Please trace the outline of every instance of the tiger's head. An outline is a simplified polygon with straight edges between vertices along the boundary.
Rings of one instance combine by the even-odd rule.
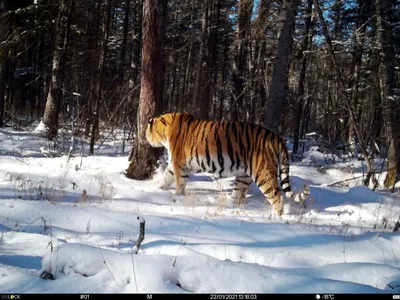
[[[154,147],[162,147],[166,144],[167,140],[167,134],[172,123],[173,118],[171,114],[166,114],[156,117],[149,117],[147,126],[146,131],[146,138],[150,145]]]

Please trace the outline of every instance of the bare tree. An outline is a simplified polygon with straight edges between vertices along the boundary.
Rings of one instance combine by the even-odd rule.
[[[47,138],[51,140],[57,135],[59,126],[59,115],[60,103],[63,93],[62,89],[65,78],[65,67],[67,59],[67,52],[68,40],[70,32],[71,18],[75,2],[75,0],[61,0],[59,6],[59,11],[57,20],[57,24],[53,32],[53,51],[52,72],[43,119],[43,123],[48,128]]]
[[[312,18],[312,0],[307,0],[307,6],[305,14],[306,14],[304,34],[302,46],[301,51],[302,56],[301,67],[298,84],[297,92],[298,102],[296,111],[296,115],[294,133],[293,153],[297,153],[298,149],[300,134],[300,125],[304,103],[305,87],[305,81],[307,62],[308,55],[307,53],[309,46],[309,42],[312,43],[312,38],[309,36]]]
[[[208,34],[208,24],[209,8],[209,4],[211,0],[206,0],[203,4],[202,24],[201,28],[200,46],[197,64],[197,69],[196,76],[194,84],[193,93],[192,106],[191,111],[196,115],[197,111],[200,111],[200,104],[208,106],[209,102],[209,94],[203,93],[202,90],[204,87],[204,73],[208,73],[207,71],[208,65],[204,64],[207,58],[206,50],[206,46]]]
[[[361,68],[363,51],[365,39],[365,35],[367,26],[367,22],[369,18],[370,12],[370,0],[358,0],[358,14],[356,26],[355,31],[355,40],[356,38],[353,54],[351,69],[350,71],[351,75],[349,86],[351,90],[352,96],[352,104],[355,109],[358,110],[359,102],[359,87]],[[351,119],[349,122],[348,142],[350,150],[354,153],[355,138],[354,127],[354,123]],[[354,120],[357,122],[360,120]]]
[[[234,48],[234,59],[232,73],[233,88],[231,114],[231,120],[239,120],[239,116],[242,109],[245,96],[245,89],[244,85],[245,81],[245,75],[248,46],[248,39],[250,27],[250,23],[253,5],[253,0],[240,0],[238,4],[238,17]]]
[[[6,82],[8,75],[8,56],[7,51],[2,50],[7,47],[2,43],[6,41],[8,30],[8,25],[7,27],[9,17],[6,15],[10,8],[9,0],[0,0],[0,21],[2,24],[0,27],[0,45],[3,44],[3,46],[0,50],[0,127],[4,126],[3,125],[4,110],[5,98]]]
[[[266,112],[263,123],[266,127],[274,132],[279,133],[281,130],[281,122],[283,114],[287,88],[288,70],[290,57],[292,49],[292,39],[295,22],[295,17],[297,1],[295,0],[284,0],[280,17],[283,24],[280,33],[275,59],[272,78]]]
[[[110,17],[111,9],[111,0],[104,0],[104,6],[105,10],[102,25],[102,37],[100,45],[100,52],[95,80],[92,95],[93,98],[92,103],[95,103],[95,109],[92,126],[89,152],[92,156],[94,153],[94,145],[99,127],[99,122],[100,104],[102,96],[102,88],[104,72],[104,67],[107,51],[107,44],[109,32]]]
[[[356,115],[354,109],[351,104],[350,98],[346,92],[346,87],[342,75],[341,70],[334,51],[332,43],[318,0],[313,0],[314,6],[321,22],[324,36],[329,50],[329,53],[336,76],[340,86],[340,90],[342,94],[345,101],[345,106],[350,116],[350,120],[353,124],[356,136],[358,139],[361,151],[365,160],[368,169],[368,173],[364,182],[365,186],[369,183],[369,179],[372,177],[375,185],[377,184],[372,163],[368,154],[364,140],[359,127],[356,121]]]
[[[387,167],[388,171],[385,181],[385,187],[393,186],[398,180],[400,175],[400,97],[398,88],[396,88],[395,65],[393,29],[393,12],[392,8],[395,2],[392,0],[375,0],[376,9],[377,29],[377,41],[380,52],[379,79],[381,92],[381,96],[384,106],[384,114],[387,131],[388,139]]]
[[[165,44],[164,40],[165,34],[166,8],[167,10],[166,0],[144,0],[143,7],[142,40],[141,85],[138,116],[138,126],[134,154],[125,175],[130,178],[139,180],[148,178],[153,174],[156,161],[159,156],[160,150],[150,146],[145,137],[145,131],[147,127],[149,118],[163,110],[163,84],[165,68],[165,59],[164,50]]]

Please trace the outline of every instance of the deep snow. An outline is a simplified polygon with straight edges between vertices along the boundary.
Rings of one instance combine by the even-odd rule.
[[[121,154],[121,140],[107,141],[97,148],[94,156],[87,156],[87,148],[81,159],[79,146],[68,161],[67,155],[53,155],[59,151],[31,130],[18,131],[7,128],[0,131],[0,293],[187,293],[243,292],[251,293],[400,293],[400,235],[392,230],[400,215],[399,197],[383,190],[373,191],[361,185],[358,179],[347,181],[348,186],[329,186],[330,183],[356,177],[365,172],[362,161],[337,159],[332,163],[330,155],[319,152],[316,146],[309,148],[301,161],[291,164],[291,180],[295,191],[305,183],[310,184],[312,196],[307,202],[306,208],[286,200],[282,219],[276,216],[257,188],[253,184],[247,204],[236,208],[229,196],[232,178],[215,181],[207,174],[191,175],[186,196],[174,196],[174,187],[165,192],[155,188],[158,177],[145,181],[137,181],[126,178],[123,171],[128,167],[127,153]],[[133,246],[139,231],[138,215],[146,220],[145,238],[136,256]],[[39,277],[44,270],[56,276],[56,280],[44,280]],[[68,140],[64,140],[64,150],[69,148]],[[378,166],[383,163],[379,158],[374,163]]]

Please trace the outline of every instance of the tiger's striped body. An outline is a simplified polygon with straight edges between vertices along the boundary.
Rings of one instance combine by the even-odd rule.
[[[298,202],[304,201],[309,193],[309,187],[305,186],[303,192],[299,194],[294,194],[291,189],[289,179],[289,158],[287,149],[282,139],[273,133],[260,126],[238,122],[224,121],[218,122],[196,119],[187,113],[170,113],[154,118],[150,118],[146,133],[147,140],[154,147],[165,147],[168,151],[169,162],[159,188],[168,189],[175,180],[177,194],[184,194],[185,187],[190,173],[207,172],[221,178],[235,176],[235,181],[232,196],[237,204],[244,203],[249,185],[254,181],[267,199],[273,206],[275,211],[278,215],[282,215],[283,198],[278,187],[278,167],[280,171],[281,186],[286,196]]]

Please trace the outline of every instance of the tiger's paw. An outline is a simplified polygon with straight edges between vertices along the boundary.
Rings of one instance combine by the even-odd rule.
[[[245,204],[246,202],[246,198],[244,197],[242,198],[233,198],[234,204],[239,205]]]
[[[282,218],[283,212],[283,208],[281,207],[274,207],[274,209],[273,209],[275,213],[278,217]]]
[[[185,190],[183,189],[176,189],[175,194],[176,195],[181,195],[179,196],[185,195]]]
[[[168,188],[172,185],[167,183],[163,180],[161,181],[157,184],[157,188],[164,190],[168,190]]]

